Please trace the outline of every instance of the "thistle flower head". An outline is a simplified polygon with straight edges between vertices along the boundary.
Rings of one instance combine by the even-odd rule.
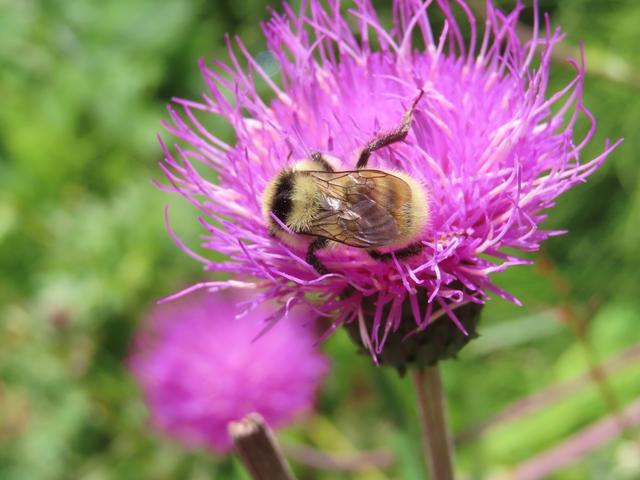
[[[328,367],[328,362],[314,346],[313,325],[306,322],[310,313],[300,308],[291,313],[290,321],[283,322],[267,334],[255,340],[263,326],[261,320],[268,316],[264,309],[259,309],[247,316],[237,319],[239,296],[217,295],[196,295],[184,300],[159,306],[151,313],[146,325],[137,336],[129,365],[142,388],[155,426],[191,447],[209,447],[220,454],[232,447],[227,433],[228,422],[241,420],[249,412],[259,412],[270,425],[277,427],[291,422],[297,414],[311,407],[315,392]]]
[[[505,14],[488,2],[483,27],[465,2],[394,0],[391,28],[383,26],[369,0],[358,0],[352,8],[310,0],[297,13],[287,6],[262,26],[270,53],[280,66],[280,76],[271,78],[238,38],[229,42],[230,64],[201,62],[200,67],[208,89],[200,101],[175,100],[166,128],[188,146],[173,151],[165,146],[163,168],[171,184],[167,188],[185,196],[203,212],[201,222],[206,231],[205,247],[228,255],[228,261],[218,262],[198,257],[210,270],[234,273],[234,285],[258,287],[255,304],[275,298],[283,304],[278,317],[285,317],[295,304],[310,304],[319,315],[334,319],[330,331],[344,324],[351,325],[374,356],[382,352],[388,338],[421,331],[437,317],[448,317],[464,337],[465,325],[457,315],[463,305],[483,304],[492,292],[517,304],[518,300],[492,283],[491,274],[527,262],[512,252],[537,250],[544,239],[560,233],[539,228],[557,197],[595,172],[615,146],[607,142],[601,155],[586,161],[579,155],[594,133],[595,120],[582,103],[584,60],[569,60],[576,76],[559,92],[548,91],[552,51],[563,35],[536,12],[532,38],[523,42],[517,33],[522,4]],[[430,219],[417,240],[423,249],[406,259],[391,254],[386,262],[375,260],[363,249],[342,245],[316,253],[329,273],[321,274],[306,261],[308,240],[292,246],[271,235],[261,207],[261,197],[268,183],[283,169],[319,150],[339,159],[343,170],[354,170],[359,150],[382,130],[396,126],[420,91],[424,94],[416,106],[407,139],[372,153],[368,168],[402,172],[419,182],[429,194]],[[235,129],[236,139],[229,145],[202,125],[204,116],[222,117]],[[574,139],[574,127],[582,116],[591,124],[584,138]],[[200,174],[204,167],[217,171],[219,183],[212,183]],[[256,84],[268,85],[272,95],[260,96]],[[232,283],[213,282],[200,285],[215,289]],[[258,279],[256,284],[243,284],[244,279]],[[431,18],[445,18],[436,27]]]

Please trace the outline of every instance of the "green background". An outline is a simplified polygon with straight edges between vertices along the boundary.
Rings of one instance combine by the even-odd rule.
[[[150,182],[161,177],[157,164],[161,154],[155,137],[171,96],[196,98],[204,88],[196,64],[198,58],[225,58],[223,32],[238,33],[254,54],[264,50],[257,23],[267,18],[266,2],[206,0],[102,0],[0,0],[0,479],[247,478],[236,460],[187,450],[148,429],[145,407],[124,363],[135,328],[155,300],[205,277],[199,265],[177,249],[164,230],[163,205],[170,204],[174,229],[193,246],[200,233],[193,209],[181,200],[157,191]],[[525,302],[521,309],[496,298],[485,310],[479,340],[443,368],[452,426],[459,440],[457,465],[461,478],[506,478],[513,469],[640,397],[640,368],[635,351],[618,361],[603,379],[570,386],[562,400],[543,393],[549,404],[501,421],[474,437],[468,431],[514,402],[564,380],[574,378],[640,342],[640,191],[638,184],[640,105],[640,3],[633,0],[565,0],[540,2],[555,24],[563,25],[569,48],[585,42],[588,66],[584,101],[598,119],[598,131],[583,158],[599,154],[605,138],[625,137],[625,142],[587,182],[563,196],[549,216],[548,228],[569,228],[569,235],[548,240],[533,267],[517,267],[494,278]],[[373,368],[340,331],[323,347],[334,359],[332,371],[319,396],[316,415],[281,432],[280,436],[301,479],[420,479],[424,474],[411,384],[391,371]],[[604,443],[577,463],[557,471],[551,479],[640,478],[639,433],[628,427],[624,435]],[[395,458],[389,467],[345,473],[307,467],[291,449],[302,445],[332,454],[385,449]],[[552,89],[567,81],[572,72],[565,62],[555,63]],[[382,18],[389,18],[388,2],[378,2]]]

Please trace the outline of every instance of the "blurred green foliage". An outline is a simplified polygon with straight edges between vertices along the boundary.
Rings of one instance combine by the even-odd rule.
[[[200,232],[191,207],[154,189],[149,179],[161,177],[156,166],[160,153],[155,136],[171,96],[196,98],[203,87],[196,65],[197,58],[225,58],[223,32],[239,33],[253,53],[263,49],[257,24],[267,17],[266,1],[198,0],[126,1],[0,0],[0,307],[0,479],[247,478],[234,458],[219,459],[202,452],[190,452],[148,430],[145,408],[126,369],[127,350],[137,324],[153,301],[203,277],[200,266],[180,252],[165,232],[162,209],[169,203],[173,227],[194,246]],[[525,302],[521,309],[498,299],[485,308],[481,340],[443,368],[454,431],[462,432],[524,396],[587,371],[589,365],[612,356],[639,341],[638,314],[640,310],[640,189],[638,185],[640,52],[637,48],[640,5],[636,1],[546,0],[541,5],[568,32],[567,44],[575,47],[584,39],[589,69],[584,101],[599,120],[597,135],[584,157],[595,156],[606,138],[626,137],[624,143],[588,183],[563,196],[547,222],[549,228],[569,228],[569,235],[548,241],[536,267],[523,267],[503,273],[497,280]],[[281,433],[284,444],[305,444],[328,452],[389,448],[396,460],[391,469],[347,474],[314,470],[293,461],[301,479],[382,478],[421,479],[424,475],[411,385],[393,372],[373,368],[340,332],[326,344],[335,366],[319,399],[318,416]],[[552,406],[499,425],[458,447],[458,469],[467,478],[491,478],[553,445],[612,411],[594,383]],[[555,479],[640,477],[624,458],[631,437],[604,445],[592,456],[554,475]],[[625,405],[640,395],[640,365],[630,361],[609,377],[608,386],[616,403]],[[553,82],[559,86],[572,72],[558,62]],[[378,2],[383,16],[388,14],[387,2]]]

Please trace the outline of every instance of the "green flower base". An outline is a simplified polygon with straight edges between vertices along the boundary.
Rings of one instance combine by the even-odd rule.
[[[406,320],[402,321],[397,331],[390,333],[378,358],[381,365],[394,366],[402,376],[408,367],[422,368],[436,365],[439,361],[456,357],[459,351],[470,341],[478,336],[476,331],[483,305],[471,303],[455,308],[455,314],[469,334],[465,335],[446,314],[438,318],[421,331],[416,331],[416,325],[409,302],[407,300],[403,306],[403,315]],[[351,338],[361,349],[365,353],[370,354],[362,344],[360,334],[358,322],[354,321],[345,326]],[[374,298],[369,299],[365,298],[363,305],[367,329],[371,332],[374,315]],[[421,304],[421,311],[425,311],[426,306]],[[426,294],[421,294],[419,298],[426,298]]]

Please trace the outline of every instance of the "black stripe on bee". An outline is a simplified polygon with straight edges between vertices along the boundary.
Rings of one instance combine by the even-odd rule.
[[[326,160],[322,154],[318,152],[312,152],[311,157],[312,161],[316,163],[320,166],[321,166],[324,171],[329,172],[333,172],[334,170],[330,163]]]
[[[280,176],[277,182],[272,204],[270,209],[276,217],[284,223],[286,223],[292,209],[293,204],[292,200],[293,188],[293,177],[294,173],[290,171],[285,171]]]

